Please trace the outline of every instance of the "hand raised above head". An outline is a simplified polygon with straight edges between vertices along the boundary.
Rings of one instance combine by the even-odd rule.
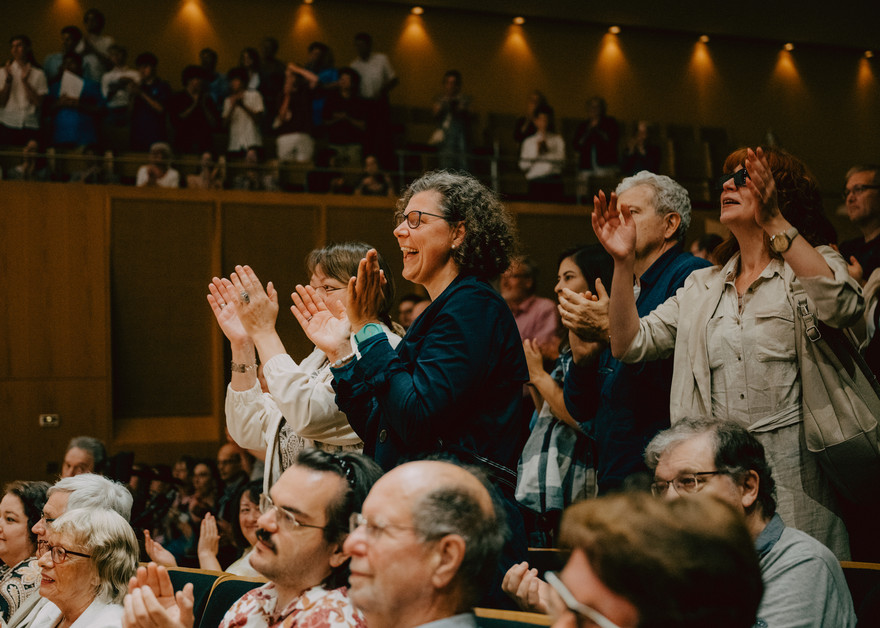
[[[773,221],[781,217],[778,203],[777,190],[774,178],[768,160],[762,149],[759,147],[755,150],[748,148],[745,164],[745,168],[748,173],[745,183],[747,188],[756,200],[755,219],[758,225],[775,233],[780,229],[771,225]]]
[[[618,211],[617,195],[613,192],[607,200],[604,191],[600,191],[594,198],[594,208],[591,218],[592,227],[600,243],[616,261],[621,261],[631,258],[634,254],[636,243],[636,229],[634,221],[627,205],[622,203]]]
[[[257,276],[249,266],[239,266],[235,266],[235,272],[231,274],[229,279],[235,291],[229,294],[231,299],[235,299],[237,315],[246,332],[252,337],[262,333],[273,333],[279,309],[277,295],[272,282],[268,282],[265,289]]]

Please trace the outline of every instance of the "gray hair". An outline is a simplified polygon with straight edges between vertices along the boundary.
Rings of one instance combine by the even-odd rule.
[[[117,513],[126,520],[130,519],[133,500],[131,493],[121,484],[96,474],[81,474],[73,477],[64,478],[55,483],[47,492],[47,498],[56,492],[66,492],[70,493],[66,510],[79,509],[92,509],[111,510]]]
[[[776,513],[775,482],[762,445],[753,434],[736,423],[714,418],[686,418],[678,421],[669,428],[661,431],[650,441],[645,450],[644,458],[647,465],[652,470],[656,469],[661,457],[675,446],[699,436],[710,435],[716,469],[727,473],[735,478],[740,478],[749,471],[755,471],[759,479],[757,502],[766,518],[772,517]]]
[[[880,178],[880,165],[872,164],[864,164],[860,165],[855,165],[848,170],[845,177],[845,182],[849,180],[849,178],[855,174],[863,172],[871,172],[873,175],[873,183],[877,183]]]
[[[106,448],[103,442],[96,438],[88,436],[79,436],[71,439],[67,447],[67,451],[73,448],[81,449],[89,453],[92,457],[94,465],[94,469],[100,471],[102,469],[107,457]]]
[[[135,575],[138,564],[139,551],[137,539],[129,523],[114,511],[101,509],[84,509],[80,508],[67,511],[48,526],[51,532],[68,537],[72,543],[83,548],[90,556],[98,576],[98,583],[95,592],[95,597],[102,602],[121,604],[128,589],[129,580]]]
[[[654,207],[657,214],[661,216],[671,213],[677,213],[680,217],[681,221],[675,236],[679,242],[684,242],[686,232],[691,222],[691,202],[687,190],[668,176],[655,174],[647,171],[642,171],[632,176],[626,178],[617,186],[616,193],[619,197],[623,192],[639,185],[646,185],[652,189],[654,198]]]
[[[465,552],[457,576],[463,597],[464,607],[471,608],[489,587],[494,576],[501,550],[509,533],[506,514],[497,493],[481,470],[465,465],[466,470],[474,475],[484,486],[491,497],[492,509],[487,512],[481,504],[480,496],[468,488],[456,485],[441,486],[421,498],[412,508],[414,526],[417,534],[425,541],[436,540],[450,534],[461,536],[465,541]]]

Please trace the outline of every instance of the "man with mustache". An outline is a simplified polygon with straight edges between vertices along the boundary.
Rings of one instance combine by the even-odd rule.
[[[296,460],[260,500],[261,516],[258,521],[257,542],[250,556],[251,566],[270,582],[249,592],[232,605],[220,624],[220,628],[264,628],[324,625],[333,620],[333,624],[366,628],[364,616],[352,606],[348,596],[348,554],[343,551],[343,543],[348,534],[350,515],[359,510],[369,490],[383,472],[371,459],[356,453],[333,454],[314,449],[301,451]],[[175,598],[160,592],[172,590],[166,570],[152,565],[139,569],[138,584],[125,598],[125,628],[156,626],[192,628],[192,590],[189,585]]]

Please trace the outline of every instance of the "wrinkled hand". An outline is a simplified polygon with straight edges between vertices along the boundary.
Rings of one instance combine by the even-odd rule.
[[[167,570],[151,562],[145,567],[138,567],[137,576],[131,579],[129,586],[129,592],[124,598],[123,628],[192,628],[194,623],[193,608],[194,602],[193,587],[192,583],[187,583],[182,590],[175,594]]]
[[[745,163],[745,167],[749,175],[746,179],[746,186],[756,200],[755,217],[757,224],[766,230],[777,232],[776,228],[769,225],[780,216],[776,185],[767,159],[762,149],[758,147],[756,151],[748,149]]]
[[[254,337],[260,334],[273,332],[279,308],[277,295],[272,282],[268,282],[265,291],[256,273],[248,266],[237,265],[229,279],[233,286],[233,292],[227,295],[235,302],[236,313],[243,327],[250,337]]]
[[[216,557],[219,550],[219,545],[220,535],[218,531],[217,522],[214,516],[210,513],[206,513],[200,527],[200,534],[197,549],[197,554],[202,555],[203,553],[208,554],[212,557]]]
[[[323,299],[312,286],[296,285],[296,292],[291,294],[293,304],[290,309],[310,340],[329,357],[334,361],[346,355],[351,352],[350,336],[351,327],[342,303],[337,299]]]
[[[384,273],[379,267],[378,254],[375,249],[370,249],[359,264],[357,277],[350,280],[348,287],[347,315],[353,329],[358,330],[364,325],[371,322],[379,322],[379,316],[384,300],[383,286],[387,283]]]
[[[157,541],[153,540],[148,530],[144,530],[145,542],[145,550],[150,559],[159,565],[166,567],[176,567],[177,565],[175,557]]]
[[[238,318],[236,305],[238,300],[232,297],[235,293],[233,284],[228,280],[214,277],[208,287],[209,291],[207,299],[218,324],[226,337],[233,344],[243,344],[251,342],[250,337]]]
[[[537,569],[529,569],[528,562],[522,562],[511,567],[504,576],[502,583],[502,590],[515,601],[523,611],[547,614],[548,610],[546,598],[550,586],[539,579]]]
[[[634,255],[636,243],[636,227],[631,215],[629,207],[622,203],[618,212],[617,197],[613,191],[607,200],[604,191],[600,191],[594,198],[594,210],[591,216],[592,227],[600,243],[616,261],[623,261]]]
[[[589,291],[580,294],[565,288],[559,298],[558,309],[563,325],[583,340],[593,342],[608,342],[610,323],[608,313],[610,298],[601,280],[597,278],[595,282],[596,286],[596,295]]]
[[[525,339],[523,342],[523,348],[529,373],[530,380],[534,381],[540,374],[545,372],[543,366],[543,357],[540,345],[535,339]]]

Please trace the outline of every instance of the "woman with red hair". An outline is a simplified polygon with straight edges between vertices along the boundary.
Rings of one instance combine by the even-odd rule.
[[[739,149],[726,159],[720,187],[720,220],[732,234],[717,250],[719,265],[694,272],[679,292],[644,318],[638,318],[632,287],[634,248],[640,217],[636,207],[618,206],[614,193],[608,200],[602,193],[594,200],[593,227],[600,241],[614,259],[615,267],[609,307],[611,346],[614,356],[628,363],[674,356],[670,414],[672,422],[685,417],[713,416],[738,423],[749,429],[764,445],[777,485],[778,511],[787,525],[803,530],[826,544],[841,560],[849,557],[848,536],[831,486],[804,442],[800,376],[796,348],[796,315],[792,291],[801,288],[815,317],[832,327],[848,327],[862,314],[864,303],[858,284],[848,275],[846,262],[830,245],[836,237],[825,215],[816,181],[803,163],[783,150]],[[716,481],[714,475],[705,475],[704,483]]]

